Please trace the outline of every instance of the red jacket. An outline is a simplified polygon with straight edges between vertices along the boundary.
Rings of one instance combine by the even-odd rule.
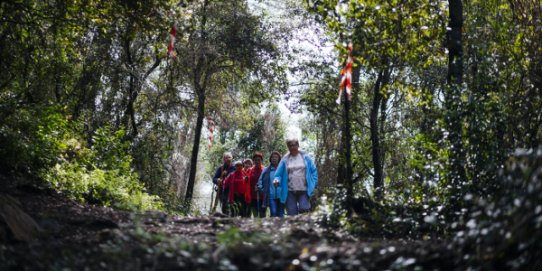
[[[252,199],[256,200],[257,198],[255,188],[258,182],[260,176],[264,168],[261,164],[260,167],[253,166],[247,173],[249,177],[249,181],[250,185],[249,186],[251,198]],[[260,200],[263,200],[262,195],[260,191]]]
[[[226,178],[224,183],[224,187],[229,189],[228,200],[229,203],[233,203],[235,194],[243,194],[246,203],[249,203],[251,201],[250,192],[250,187],[246,178],[246,174],[242,171],[235,171],[230,174]]]

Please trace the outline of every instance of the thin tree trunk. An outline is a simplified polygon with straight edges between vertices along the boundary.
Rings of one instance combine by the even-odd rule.
[[[455,197],[460,200],[461,195],[460,191],[463,184],[466,180],[466,175],[464,166],[465,160],[465,154],[462,137],[462,122],[461,87],[463,80],[463,60],[462,37],[463,16],[462,15],[462,4],[461,0],[449,0],[449,30],[447,34],[447,42],[449,53],[447,82],[449,86],[445,98],[447,113],[446,119],[448,124],[449,134],[449,139],[451,146],[450,158],[451,166],[451,174],[450,178],[452,189],[452,199]]]
[[[352,168],[351,149],[351,125],[350,112],[351,102],[348,100],[346,90],[344,94],[344,106],[343,117],[344,127],[343,133],[344,131],[343,141],[345,145],[344,151],[345,167],[344,165],[345,174],[344,176],[345,180],[347,195],[347,206],[349,206],[348,211],[348,215],[352,214],[351,213],[353,194],[353,185],[352,180],[353,172]]]
[[[373,184],[376,198],[380,199],[382,195],[383,185],[383,170],[381,158],[381,149],[379,137],[378,122],[378,114],[380,106],[382,99],[382,95],[380,91],[382,85],[382,81],[384,74],[382,70],[378,75],[373,91],[373,101],[370,113],[370,131],[372,147],[372,157],[373,163],[374,177]]]
[[[450,19],[449,24],[449,30],[447,34],[448,42],[449,57],[448,66],[448,74],[447,78],[448,84],[453,84],[460,85],[463,80],[463,60],[462,37],[463,18],[462,13],[462,4],[461,0],[449,0],[449,15]]]
[[[195,129],[194,142],[192,150],[190,168],[188,180],[186,188],[185,201],[186,211],[190,213],[193,194],[193,190],[195,183],[200,142],[205,112],[206,88],[212,74],[211,72],[205,70],[205,61],[206,57],[201,52],[193,56],[193,79],[195,91],[198,100],[197,117],[196,125]],[[206,11],[209,1],[205,0],[203,4],[203,15],[200,26],[203,33],[203,40],[206,40],[205,28],[207,19]]]
[[[432,127],[434,120],[432,109],[432,100],[434,95],[433,90],[432,92],[433,87],[429,81],[424,81],[421,88],[422,90],[421,95],[421,99],[425,102],[421,109],[423,118],[421,124],[421,133],[425,136],[433,140],[433,134]],[[422,169],[416,169],[416,174],[415,174],[417,181],[423,192],[423,195],[428,195],[429,190],[426,184],[426,180],[434,180],[434,173],[424,168],[428,168],[431,161],[424,161],[429,156],[436,157],[434,153],[430,149],[423,147],[418,148],[418,152],[423,153],[424,160]]]
[[[384,136],[384,127],[386,116],[385,111],[387,107],[386,104],[387,100],[383,95],[381,91],[389,82],[391,69],[390,67],[385,66],[378,75],[373,91],[373,102],[370,113],[370,129],[372,148],[372,153],[374,176],[373,185],[376,199],[382,199],[384,188],[384,150],[382,144]],[[379,117],[379,111],[380,113],[380,120]]]
[[[389,100],[388,95],[383,94],[381,101],[380,107],[379,130],[378,140],[380,141],[380,153],[379,151],[380,159],[380,165],[381,179],[382,177],[381,184],[382,184],[381,189],[383,193],[384,188],[384,184],[385,172],[384,173],[385,157],[387,152],[386,145],[384,144],[386,136],[385,127],[387,116],[387,104]],[[381,84],[380,91],[382,93],[383,88],[388,85],[390,76],[391,68],[387,67],[384,70],[384,72]]]
[[[195,180],[197,169],[197,164],[202,131],[203,123],[205,112],[205,90],[198,86],[196,91],[198,100],[197,118],[195,130],[194,141],[191,157],[190,172],[187,185],[185,198],[185,202],[187,211],[190,211],[193,194],[193,189],[195,184]]]

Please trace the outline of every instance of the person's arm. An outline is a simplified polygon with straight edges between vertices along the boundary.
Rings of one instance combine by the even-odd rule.
[[[281,160],[275,172],[274,180],[272,182],[274,186],[276,184],[275,188],[281,186],[284,180],[283,181],[283,176],[286,170],[286,163],[283,161],[285,160]],[[279,182],[275,182],[275,180],[277,181]]]
[[[259,177],[257,183],[257,187],[260,191],[263,190],[263,179],[262,179],[264,174],[267,169],[268,171],[268,168],[264,168],[264,170],[262,170],[262,172]]]
[[[277,183],[274,181],[278,181],[278,184],[280,184],[281,178],[281,173],[283,169],[283,164],[284,163],[280,162],[278,167],[277,168],[275,172],[275,175],[272,181],[273,184]]]
[[[317,169],[313,160],[309,157],[310,165],[311,169],[313,173],[312,175],[315,189],[318,187],[318,174]]]
[[[308,156],[304,157],[306,167],[307,187],[307,192],[309,197],[313,197],[315,189],[317,189],[318,183],[318,175],[316,167],[313,160]]]
[[[219,178],[221,177],[222,173],[222,167],[219,167],[216,171],[214,175],[212,180],[215,185],[216,185]]]

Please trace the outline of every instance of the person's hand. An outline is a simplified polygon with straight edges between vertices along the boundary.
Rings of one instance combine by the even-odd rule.
[[[274,179],[273,182],[274,187],[277,188],[279,183],[280,182],[276,179]]]
[[[218,178],[217,180],[217,184],[220,188],[222,185],[222,179]]]
[[[257,192],[259,191],[259,189],[257,185],[256,185],[254,190]]]

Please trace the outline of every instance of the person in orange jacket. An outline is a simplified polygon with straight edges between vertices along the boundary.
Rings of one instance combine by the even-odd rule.
[[[248,177],[245,173],[243,169],[243,163],[239,161],[234,162],[235,171],[229,174],[225,180],[224,184],[225,188],[229,188],[228,200],[230,207],[230,215],[233,216],[249,217],[249,205],[251,200],[250,193],[250,187],[248,181]]]

